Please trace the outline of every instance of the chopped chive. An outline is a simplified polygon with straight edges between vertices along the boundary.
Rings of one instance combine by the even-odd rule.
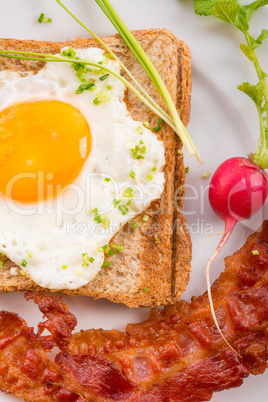
[[[25,272],[22,270],[20,270],[19,273],[24,276],[26,276]]]
[[[111,248],[108,248],[107,254],[110,256],[113,256],[116,252],[117,251]]]
[[[142,124],[147,128],[151,127],[150,126],[150,125],[148,121],[146,121]]]
[[[149,289],[148,288],[144,288],[144,292],[149,293]]]
[[[87,253],[82,253],[82,266],[88,266],[90,261],[90,263],[92,263],[96,260],[92,257],[89,257]]]
[[[110,98],[103,92],[101,91],[96,94],[96,98],[94,98],[93,103],[96,105],[100,105],[98,104],[109,102],[110,100]]]
[[[67,265],[62,265],[62,269],[67,269]]]
[[[104,75],[99,78],[100,81],[103,81],[109,77],[109,74],[108,73]]]
[[[259,255],[259,251],[257,250],[252,250],[252,254],[255,255]]]
[[[143,134],[143,128],[140,126],[137,127],[137,131],[139,134]]]
[[[132,192],[133,194],[133,189],[129,187],[125,190],[125,191],[123,195],[123,197],[129,198],[133,196]]]
[[[96,215],[94,219],[94,221],[98,222],[96,223],[101,223],[102,221],[101,215]]]
[[[112,263],[112,261],[106,261],[102,264],[102,268],[104,268],[109,267]]]
[[[73,58],[71,59],[75,58],[76,54],[75,50],[71,47],[69,47],[67,51],[66,49],[61,52],[60,55],[66,57]]]
[[[182,150],[178,149],[177,152],[180,156],[181,155],[183,154]]]
[[[147,175],[147,180],[150,181],[153,179],[153,176],[150,174]]]
[[[116,207],[119,203],[120,205],[121,200],[114,199],[113,202],[114,207]]]
[[[155,242],[156,245],[160,240],[159,238],[155,236],[154,240]]]
[[[31,251],[28,252],[28,257],[31,258],[33,257],[33,252]]]
[[[135,148],[132,148],[131,151],[134,159],[144,159],[144,157],[140,154],[144,154],[146,151],[146,144],[145,146],[142,140],[139,143],[139,145],[136,145]],[[139,146],[140,144],[141,146],[141,147]]]
[[[105,216],[104,218],[103,216],[102,222],[101,222],[104,228],[107,229],[110,225],[110,220]]]
[[[135,179],[136,175],[136,173],[132,170],[130,170],[130,172],[129,176],[133,179]]]
[[[163,121],[162,117],[161,119],[160,117],[157,122],[158,125],[162,123]]]
[[[50,23],[52,22],[52,19],[50,18],[45,17],[45,14],[43,13],[41,13],[38,19],[38,22],[41,23],[43,22]]]
[[[139,225],[135,222],[134,222],[130,225],[134,228],[137,228],[138,226]]]
[[[101,103],[99,99],[100,98],[94,98],[93,102],[95,105],[99,105]]]
[[[106,88],[108,90],[112,90],[112,86],[111,85],[107,85]]]
[[[121,244],[116,245],[112,244],[111,247],[112,248],[116,250],[116,251],[120,251],[123,250],[123,245]]]
[[[24,259],[23,261],[22,259],[21,265],[24,267],[28,266],[27,265],[27,261]]]
[[[128,200],[126,204],[128,207],[131,203],[131,200]]]
[[[202,174],[202,178],[209,178],[211,174],[211,173],[207,171]]]
[[[189,171],[189,167],[186,167],[185,169],[185,173],[188,173]]]
[[[149,216],[148,215],[144,215],[142,219],[143,221],[147,222],[149,220]]]
[[[152,170],[154,172],[156,172],[157,168],[155,167],[153,167]]]
[[[126,215],[129,211],[129,210],[126,205],[119,205],[119,210],[121,211],[122,215]]]
[[[110,225],[110,221],[106,216],[100,215],[96,215],[94,219],[94,221],[95,221],[100,224],[100,223],[105,227],[103,228],[108,228]]]
[[[159,125],[154,128],[155,132],[159,132],[161,130],[161,126]]]
[[[141,154],[144,154],[146,151],[146,145],[143,145],[141,149]]]
[[[111,178],[107,178],[107,177],[103,180],[106,182],[110,182]]]
[[[95,208],[88,211],[87,213],[89,214],[93,214],[98,215],[98,208],[95,207]]]
[[[103,247],[98,247],[97,250],[99,252],[104,252],[104,249],[105,251],[108,247],[107,243],[106,245],[102,246]]]
[[[84,92],[84,91],[96,86],[94,82],[90,82],[86,84],[81,84],[75,92],[76,94],[80,94]]]

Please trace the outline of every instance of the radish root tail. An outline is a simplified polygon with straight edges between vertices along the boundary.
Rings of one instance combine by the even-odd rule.
[[[210,307],[211,312],[215,325],[226,344],[230,347],[233,352],[237,354],[241,359],[243,357],[233,348],[224,335],[219,325],[215,312],[212,296],[211,290],[210,275],[210,267],[215,258],[216,258],[227,241],[231,233],[233,228],[232,229],[225,232],[217,248],[213,254],[208,261],[206,268],[206,279],[208,296]]]

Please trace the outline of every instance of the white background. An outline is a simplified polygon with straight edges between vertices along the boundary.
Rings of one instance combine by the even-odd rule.
[[[185,166],[189,166],[189,172],[186,177],[187,183],[187,190],[184,208],[193,242],[193,256],[191,280],[183,297],[189,301],[191,296],[200,294],[205,291],[204,269],[207,261],[220,239],[220,235],[208,236],[211,232],[216,233],[223,230],[223,224],[210,209],[207,198],[208,179],[202,179],[203,171],[213,172],[222,160],[232,156],[246,156],[250,152],[254,152],[259,134],[257,115],[253,102],[244,94],[237,90],[236,86],[244,81],[256,82],[255,72],[252,66],[239,49],[239,44],[243,39],[242,35],[230,26],[211,17],[195,16],[193,9],[193,1],[163,0],[113,0],[112,3],[130,29],[159,28],[167,28],[187,43],[192,53],[193,81],[191,122],[188,127],[190,133],[205,162],[204,168],[195,160],[186,156]],[[0,5],[0,37],[11,38],[63,41],[88,34],[53,0],[1,0]],[[77,330],[91,328],[116,328],[123,330],[127,323],[145,319],[148,314],[148,309],[132,309],[103,300],[94,300],[86,297],[78,298],[64,297],[70,309],[78,318]],[[240,388],[215,394],[212,400],[216,402],[236,401],[237,402],[267,402],[267,387],[268,373],[256,377],[250,376]],[[65,4],[92,30],[99,36],[111,35],[116,31],[93,0],[65,0]],[[249,222],[244,222],[237,225],[229,242],[213,266],[211,278],[215,279],[223,269],[223,258],[241,247],[250,233],[257,228],[267,213],[267,206]],[[0,308],[19,313],[30,325],[35,326],[41,316],[32,302],[26,302],[22,294],[2,294],[0,298]],[[258,11],[252,21],[252,35],[258,35],[263,27],[267,29],[268,8]],[[258,51],[263,69],[268,72],[268,41]],[[36,21],[42,11],[54,20],[52,24],[40,24]],[[7,402],[17,399],[0,393],[0,401]]]

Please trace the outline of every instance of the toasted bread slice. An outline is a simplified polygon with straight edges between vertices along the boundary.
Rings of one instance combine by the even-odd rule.
[[[181,141],[165,123],[162,128],[157,134],[159,138],[163,140],[165,147],[166,164],[164,169],[165,177],[165,186],[164,191],[160,199],[153,202],[146,212],[150,219],[146,222],[141,217],[135,218],[139,228],[133,229],[128,223],[113,237],[113,242],[123,244],[123,251],[115,254],[112,258],[112,263],[109,268],[103,268],[91,282],[75,291],[62,291],[72,295],[87,295],[96,298],[106,298],[112,301],[125,304],[131,307],[164,305],[173,302],[178,299],[186,287],[189,279],[191,256],[191,241],[187,228],[185,219],[181,213],[184,195],[184,186],[185,174],[182,155],[177,152],[182,146]],[[189,122],[190,114],[191,80],[190,51],[185,44],[168,31],[162,29],[152,30],[134,31],[135,35],[155,65],[164,80],[171,95],[180,113],[181,118],[185,125]],[[94,39],[78,39],[64,43],[40,42],[29,40],[25,41],[10,39],[0,39],[0,49],[26,50],[50,53],[59,53],[61,48],[65,46],[71,46],[75,48],[85,48],[91,46],[100,46]],[[129,69],[147,91],[164,107],[163,102],[144,71],[118,35],[103,39]],[[9,269],[15,265],[9,260],[4,258],[4,263],[0,271],[0,292],[35,290],[40,289],[34,282],[19,273],[14,276],[14,270]],[[149,121],[152,127],[156,127],[158,118],[145,106],[138,99],[131,91],[126,92],[126,101],[134,119],[145,121]],[[0,70],[11,69],[22,71],[39,70],[44,64],[40,62],[0,59]]]

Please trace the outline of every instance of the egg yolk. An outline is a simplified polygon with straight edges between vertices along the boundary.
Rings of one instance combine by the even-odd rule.
[[[0,112],[0,192],[13,200],[23,202],[35,202],[53,197],[60,193],[64,188],[69,185],[77,178],[90,151],[91,143],[91,135],[87,121],[78,109],[71,105],[63,102],[52,100],[45,100],[15,104]]]

